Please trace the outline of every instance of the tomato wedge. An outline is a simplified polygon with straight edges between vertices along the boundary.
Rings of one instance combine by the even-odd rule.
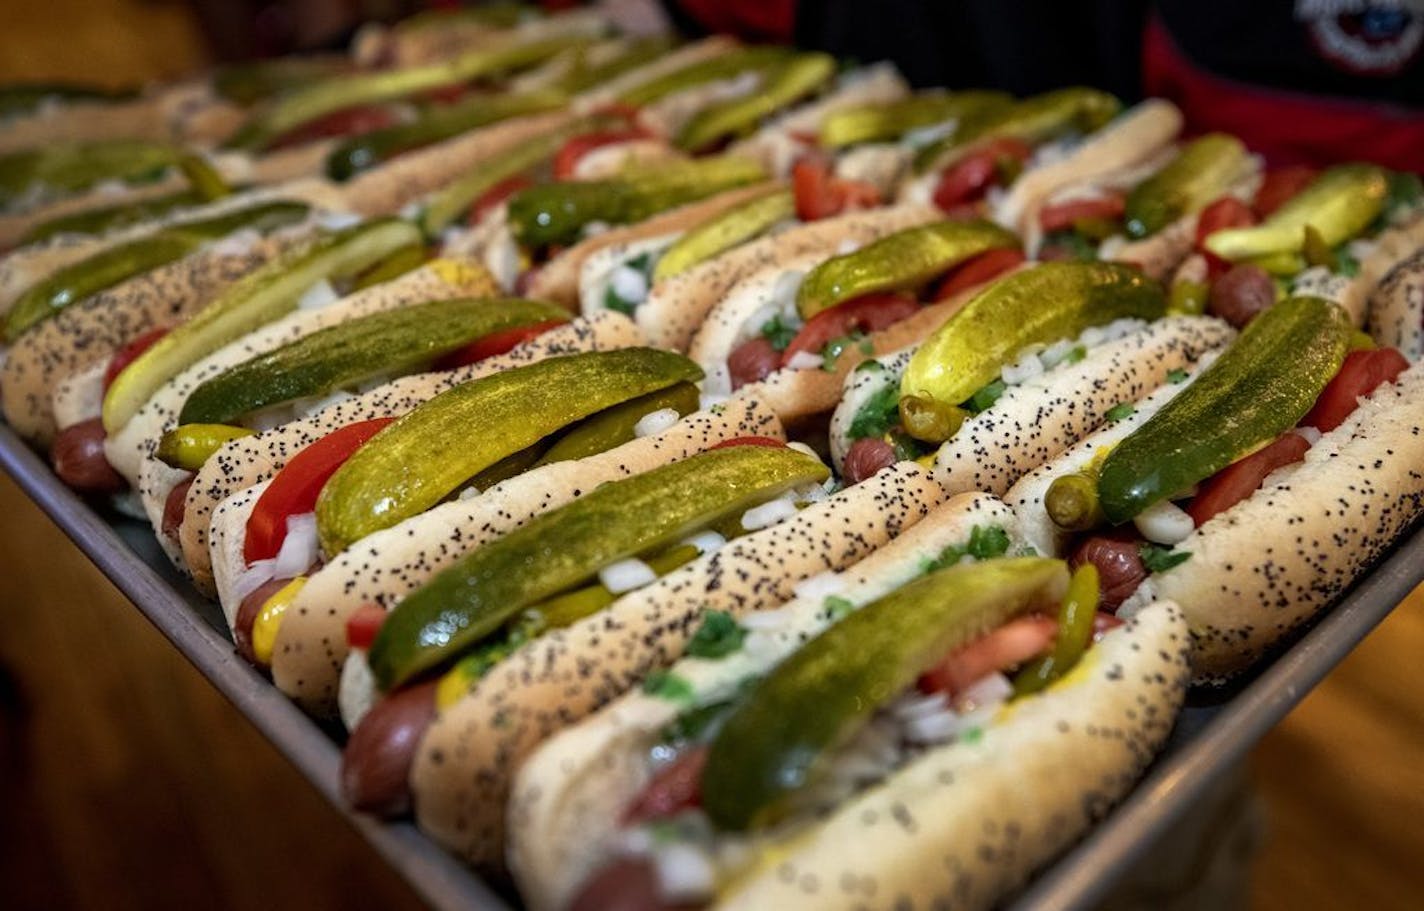
[[[1213,517],[1251,496],[1269,474],[1277,469],[1301,460],[1310,447],[1310,442],[1295,431],[1288,431],[1263,448],[1229,465],[1203,483],[1187,509],[1197,527],[1201,526]]]
[[[743,436],[722,441],[710,447],[708,451],[739,446],[755,446],[771,448],[783,448],[787,445],[784,441],[764,436]]]
[[[363,649],[369,648],[380,628],[388,616],[388,612],[378,604],[368,603],[362,605],[348,617],[345,628],[348,646]]]
[[[1275,211],[1288,200],[1300,192],[1318,176],[1318,169],[1307,166],[1288,166],[1267,171],[1261,185],[1254,196],[1253,207],[1256,215],[1263,219]]]
[[[1093,198],[1074,199],[1048,206],[1041,210],[1039,218],[1042,230],[1047,233],[1073,228],[1078,221],[1085,219],[1116,220],[1122,218],[1125,208],[1125,195],[1117,191],[1101,197]]]
[[[472,227],[476,226],[488,212],[520,191],[534,185],[535,181],[527,175],[515,175],[496,183],[474,200],[470,207],[466,220],[467,224]]]
[[[958,206],[982,197],[989,188],[1000,181],[1001,166],[1006,160],[1022,165],[1032,154],[1032,148],[1022,141],[1011,137],[990,140],[961,157],[943,171],[933,193],[933,202],[939,208],[947,212]]]
[[[1036,614],[1017,618],[950,653],[937,665],[919,677],[918,689],[925,694],[944,692],[953,697],[989,674],[1015,667],[1046,653],[1052,648],[1058,633],[1058,620]]]
[[[296,127],[280,136],[270,144],[270,149],[282,149],[322,139],[354,136],[395,125],[399,121],[394,109],[384,105],[362,105],[335,111]]]
[[[919,310],[919,305],[914,296],[903,292],[883,292],[866,295],[849,300],[816,314],[805,324],[782,354],[782,367],[787,366],[799,351],[819,354],[829,341],[856,332],[871,333],[885,328],[908,317]]]
[[[1213,281],[1231,268],[1232,264],[1206,249],[1205,242],[1208,237],[1217,231],[1228,228],[1248,227],[1257,224],[1259,220],[1254,212],[1244,203],[1232,196],[1224,196],[1211,203],[1199,215],[1195,235],[1194,246],[1207,260],[1209,278]]]
[[[881,203],[880,191],[867,182],[842,179],[834,175],[832,160],[821,153],[803,155],[793,167],[792,175],[794,196],[797,215],[803,221],[812,221],[852,211],[875,207]]]
[[[647,786],[625,810],[622,821],[624,825],[632,825],[673,815],[683,810],[701,805],[700,784],[709,749],[707,745],[699,745],[686,750],[667,766],[657,772]]]
[[[637,126],[625,129],[596,131],[575,136],[566,141],[554,157],[552,167],[553,175],[556,180],[568,180],[574,178],[578,164],[585,155],[599,148],[649,137],[649,132]]]
[[[540,335],[549,330],[566,324],[567,320],[552,320],[495,332],[478,339],[462,348],[448,354],[436,362],[435,369],[447,370],[470,365],[494,356],[506,353],[518,345]]]
[[[1311,411],[1300,422],[1301,427],[1314,427],[1323,433],[1338,428],[1358,406],[1358,399],[1369,395],[1382,384],[1393,381],[1409,367],[1408,360],[1395,348],[1380,348],[1371,350],[1358,350],[1349,353],[1335,376],[1322,391]]]
[[[247,522],[243,557],[248,564],[277,556],[286,535],[288,517],[313,511],[320,491],[331,476],[358,448],[395,419],[377,418],[348,425],[332,432],[302,449],[273,477],[268,487],[259,498]]]
[[[145,351],[168,333],[169,329],[165,328],[158,328],[139,336],[131,341],[114,354],[105,371],[103,379],[103,386],[106,391],[119,374]]]
[[[1014,249],[996,249],[981,254],[956,267],[943,278],[935,289],[931,300],[937,302],[946,300],[976,286],[986,283],[1026,261],[1025,253]]]

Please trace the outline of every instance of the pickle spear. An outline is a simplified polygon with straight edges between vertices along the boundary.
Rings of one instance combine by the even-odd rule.
[[[8,208],[35,189],[57,194],[75,193],[107,180],[138,182],[155,179],[168,169],[177,165],[182,153],[178,148],[167,144],[136,140],[111,140],[91,143],[59,143],[40,149],[22,151],[0,156],[0,208]]]
[[[829,113],[820,125],[820,142],[823,147],[835,149],[863,143],[896,140],[915,130],[953,121],[960,123],[1008,108],[1013,102],[1012,96],[1002,92],[979,90],[952,92],[934,90],[920,93],[898,102],[850,108]]]
[[[48,102],[92,102],[109,103],[134,97],[135,92],[122,90],[115,91],[87,85],[67,83],[20,83],[0,87],[0,121],[19,115],[33,112]]]
[[[701,380],[702,370],[682,355],[650,349],[624,349],[616,351],[556,357],[466,383],[437,395],[378,434],[340,468],[323,489],[316,508],[319,536],[328,555],[339,552],[352,542],[430,508],[486,468],[581,419],[628,400],[680,383]]]
[[[1124,213],[1126,233],[1132,238],[1143,238],[1155,233],[1182,216],[1202,209],[1223,194],[1245,171],[1250,155],[1240,140],[1226,134],[1212,133],[1198,138],[1189,144],[1159,172],[1136,186],[1127,196]]]
[[[348,107],[385,101],[535,65],[564,50],[587,43],[592,39],[581,36],[559,36],[471,50],[456,58],[428,65],[397,70],[342,75],[323,80],[281,98],[246,125],[228,142],[229,146],[255,151],[261,150],[289,131],[317,118]]]
[[[114,433],[124,426],[161,385],[193,363],[235,339],[294,310],[302,296],[319,282],[354,275],[402,248],[422,243],[420,234],[413,224],[399,219],[381,219],[312,238],[234,283],[192,318],[175,328],[133,361],[112,381],[103,400],[103,420],[107,433]]]
[[[1132,267],[1102,262],[1048,262],[1008,276],[978,294],[933,334],[914,354],[901,380],[902,396],[924,396],[944,405],[957,406],[1000,375],[1003,365],[1015,359],[1026,347],[1076,336],[1086,328],[1124,318],[1157,319],[1165,313],[1166,296],[1162,286]]]
[[[764,118],[814,92],[831,80],[836,73],[836,60],[828,54],[816,52],[798,54],[767,72],[763,84],[754,92],[746,96],[721,101],[701,110],[684,125],[676,137],[676,145],[685,150],[695,152],[704,151],[717,144],[752,132]]]
[[[435,301],[372,314],[333,325],[239,364],[195,388],[180,411],[179,423],[228,424],[255,411],[306,397],[322,395],[382,374],[404,374],[492,333],[554,320],[567,321],[568,311],[552,303],[516,299],[458,299]]]
[[[351,65],[344,59],[335,55],[326,57],[289,57],[223,65],[212,76],[213,91],[219,96],[235,103],[246,106],[266,99],[348,71]]]
[[[1332,248],[1356,236],[1372,223],[1384,209],[1389,187],[1388,173],[1379,166],[1355,163],[1335,166],[1324,171],[1302,191],[1290,199],[1258,225],[1245,228],[1224,229],[1213,233],[1204,242],[1210,253],[1231,261],[1269,257],[1278,254],[1298,254],[1304,252],[1307,228],[1314,228],[1325,245]]]
[[[612,224],[626,224],[648,218],[659,212],[763,179],[765,175],[759,164],[747,159],[728,156],[704,159],[665,168],[661,172],[639,177],[594,181],[568,181],[528,188],[512,197],[508,204],[509,222],[516,238],[525,248],[536,249],[550,245],[575,243],[588,223],[599,221]]]
[[[1110,94],[1094,89],[1082,87],[1069,87],[1024,99],[1007,108],[973,120],[951,135],[917,152],[914,164],[916,171],[922,173],[938,166],[945,152],[981,140],[1006,137],[1019,139],[1031,145],[1037,145],[1075,130],[1084,133],[1093,132],[1105,124],[1121,110],[1121,102]]]
[[[567,97],[559,92],[545,90],[506,96],[476,97],[447,106],[430,109],[415,121],[369,132],[344,141],[327,156],[325,173],[334,180],[345,181],[363,171],[411,150],[433,144],[476,128],[518,116],[533,114],[556,109],[567,103]]]
[[[667,250],[654,267],[653,281],[657,282],[681,273],[738,245],[759,236],[778,224],[796,217],[793,193],[780,185],[773,185],[766,194],[740,205],[718,217],[688,231]]]
[[[74,303],[138,275],[189,255],[204,244],[245,228],[264,232],[299,221],[307,215],[308,207],[300,203],[274,202],[254,206],[206,219],[176,224],[155,234],[111,247],[61,269],[28,289],[16,300],[6,318],[3,336],[11,341],[29,328]]]
[[[1343,362],[1355,330],[1341,307],[1322,298],[1296,297],[1279,302],[1252,320],[1230,348],[1137,430],[1117,444],[1103,462],[1098,478],[1098,498],[1106,519],[1113,524],[1125,523],[1148,507],[1188,489],[1298,424]]]
[[[569,95],[575,95],[592,89],[603,83],[648,63],[674,48],[674,42],[667,37],[657,36],[630,41],[612,58],[599,63],[591,63],[586,60],[588,50],[580,48],[581,55],[570,71],[555,82],[554,87]]]
[[[524,526],[473,551],[405,598],[383,624],[367,656],[378,685],[385,691],[451,659],[499,629],[521,610],[585,583],[613,561],[664,548],[699,529],[772,498],[800,484],[823,481],[829,472],[818,460],[792,449],[743,446],[709,451],[620,481],[605,484],[562,508],[540,515]]]
[[[206,200],[195,190],[191,188],[163,196],[80,211],[72,214],[60,216],[39,223],[26,232],[16,246],[22,246],[43,241],[61,234],[81,234],[94,235],[145,222],[165,215],[178,209],[200,205]]]
[[[635,439],[637,423],[647,415],[661,410],[672,409],[681,417],[698,410],[700,406],[700,394],[696,385],[690,382],[683,382],[607,409],[580,422],[563,435],[534,462],[534,466],[578,459],[604,452]]]
[[[636,107],[646,106],[677,92],[715,81],[734,78],[745,73],[760,71],[785,61],[795,52],[785,48],[766,46],[733,50],[708,59],[695,62],[630,89],[619,98],[619,102]]]
[[[733,710],[710,746],[701,782],[702,806],[715,825],[724,830],[740,831],[772,824],[785,814],[794,794],[815,780],[823,770],[822,759],[847,740],[883,704],[897,697],[947,654],[1015,618],[1036,610],[1052,610],[1068,585],[1069,574],[1064,561],[1024,556],[957,565],[928,574],[852,613],[797,650],[757,684]]]
[[[796,307],[804,319],[851,299],[875,292],[916,289],[965,261],[993,249],[1018,249],[1021,243],[1017,235],[987,220],[944,221],[902,230],[856,250],[827,260],[808,272],[798,291]]]

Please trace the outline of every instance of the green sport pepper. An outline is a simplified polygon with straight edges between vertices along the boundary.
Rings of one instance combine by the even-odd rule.
[[[161,437],[154,456],[171,467],[194,472],[200,470],[214,452],[231,440],[252,435],[256,432],[247,428],[222,424],[193,424],[189,423],[169,429]]]
[[[110,435],[122,428],[161,385],[193,363],[235,339],[294,310],[303,294],[318,282],[356,274],[399,249],[421,243],[420,233],[411,223],[398,219],[380,219],[339,231],[320,234],[299,245],[234,283],[193,317],[175,328],[130,363],[111,383],[103,399],[103,422]]]
[[[948,405],[959,405],[1000,374],[1002,367],[1030,345],[1045,345],[1080,334],[1086,328],[1129,317],[1155,320],[1165,313],[1166,297],[1161,285],[1130,266],[1100,262],[1048,262],[1008,276],[978,294],[922,344],[909,363],[901,381],[902,396],[926,396]]]
[[[1117,444],[1103,462],[1098,479],[1098,497],[1108,523],[1125,523],[1148,507],[1197,484],[1294,426],[1309,410],[1342,363],[1354,332],[1347,315],[1338,305],[1320,298],[1294,297],[1276,304],[1252,320],[1230,348],[1137,430]]]
[[[798,290],[797,307],[803,319],[810,319],[818,313],[851,299],[875,292],[916,289],[971,258],[993,249],[1018,249],[1022,243],[1014,233],[985,220],[936,222],[899,231],[854,251],[826,260],[808,273]]]
[[[444,663],[496,631],[523,609],[587,583],[604,567],[620,559],[659,550],[724,517],[735,515],[804,483],[823,481],[830,473],[817,459],[788,448],[741,446],[709,451],[620,481],[603,484],[568,505],[536,517],[527,524],[471,552],[405,598],[382,625],[367,655],[378,686],[386,691]]]
[[[1249,153],[1240,140],[1226,134],[1212,133],[1198,138],[1186,146],[1159,172],[1136,186],[1126,198],[1124,216],[1127,235],[1134,238],[1146,238],[1186,214],[1200,210],[1219,197],[1244,173],[1249,161]]]
[[[554,320],[567,321],[568,311],[549,303],[516,299],[475,299],[461,298],[424,303],[372,314],[330,326],[237,365],[197,386],[187,399],[179,415],[178,423],[231,423],[253,412],[302,398],[323,395],[381,374],[405,374],[492,333]]]
[[[953,566],[927,574],[852,613],[797,650],[760,681],[732,711],[711,743],[701,781],[702,806],[716,827],[739,832],[772,824],[785,814],[793,795],[817,779],[824,758],[871,717],[878,707],[899,695],[947,654],[1008,621],[1056,602],[1068,584],[1069,573],[1063,561],[1029,557],[997,559]]]
[[[441,393],[399,419],[364,446],[335,473],[323,489],[316,508],[319,537],[328,555],[338,553],[352,542],[430,508],[480,472],[504,458],[528,448],[561,429],[612,406],[676,384],[701,380],[702,370],[684,356],[652,349],[634,348],[553,358],[466,383]],[[452,432],[459,428],[478,428],[469,434]]]

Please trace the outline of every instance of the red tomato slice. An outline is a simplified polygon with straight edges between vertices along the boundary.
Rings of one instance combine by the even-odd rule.
[[[700,784],[709,749],[705,744],[687,749],[672,762],[656,773],[650,782],[624,812],[622,824],[630,825],[671,816],[683,810],[700,806]]]
[[[1258,223],[1257,217],[1248,206],[1232,196],[1225,196],[1216,200],[1205,208],[1198,217],[1194,246],[1207,259],[1209,276],[1212,281],[1230,269],[1232,264],[1208,251],[1205,246],[1206,239],[1215,232],[1226,228],[1247,227]]]
[[[1300,422],[1301,427],[1314,427],[1323,433],[1334,429],[1344,422],[1357,407],[1359,399],[1369,395],[1382,384],[1393,381],[1409,367],[1408,360],[1396,349],[1390,348],[1350,351],[1337,373],[1322,391],[1311,411]]]
[[[106,391],[111,384],[123,370],[169,331],[167,328],[158,328],[139,336],[131,341],[114,354],[105,371],[103,379],[103,386]]]
[[[363,649],[369,648],[380,628],[388,616],[388,612],[378,604],[366,603],[357,608],[348,618],[346,624],[346,636],[349,647]]]
[[[879,190],[867,182],[841,179],[834,175],[833,161],[823,154],[813,153],[802,156],[793,167],[792,175],[794,196],[797,214],[802,221],[812,221],[852,211],[875,207],[881,203]]]
[[[629,129],[597,131],[575,136],[566,141],[556,154],[552,164],[553,175],[556,180],[566,180],[573,179],[579,161],[586,155],[596,149],[606,146],[646,138],[650,135],[641,128],[634,127]]]
[[[440,358],[434,366],[438,370],[448,370],[476,363],[491,357],[506,353],[522,343],[536,337],[553,328],[566,324],[567,320],[551,320],[492,333]]]
[[[724,440],[710,447],[707,451],[742,446],[755,446],[771,448],[783,448],[787,445],[784,441],[764,436],[745,436]]]
[[[472,203],[466,220],[468,225],[475,227],[488,212],[520,191],[534,185],[534,180],[526,175],[515,175],[498,182],[489,188]]]
[[[289,460],[274,477],[255,505],[246,525],[244,558],[248,564],[277,556],[285,537],[288,517],[312,511],[322,488],[334,472],[364,443],[396,419],[378,418],[345,426],[308,445]]]
[[[946,300],[974,287],[988,282],[1011,269],[1025,262],[1026,258],[1022,251],[1014,249],[998,249],[985,252],[957,266],[942,279],[935,289],[931,300],[937,302]]]
[[[296,127],[280,136],[269,145],[271,149],[281,149],[322,139],[354,136],[395,125],[399,120],[393,108],[382,105],[364,105],[344,109],[327,114]]]
[[[1048,206],[1041,210],[1039,218],[1041,227],[1044,232],[1072,229],[1077,222],[1083,219],[1108,219],[1115,220],[1122,217],[1125,207],[1125,195],[1118,191],[1099,198],[1074,199]]]
[[[427,91],[420,96],[424,99],[439,104],[452,104],[463,99],[471,91],[471,87],[465,83],[454,83]]]
[[[1010,669],[1046,653],[1052,649],[1058,633],[1057,619],[1041,615],[1030,615],[1015,619],[949,654],[937,665],[919,678],[918,687],[922,693],[946,692],[953,697],[990,673]]]
[[[1301,460],[1310,447],[1309,441],[1291,430],[1263,448],[1227,466],[1202,484],[1187,509],[1197,527],[1252,495],[1272,471]]]
[[[1263,219],[1275,211],[1288,200],[1296,195],[1314,180],[1318,174],[1318,169],[1308,166],[1297,165],[1273,169],[1267,171],[1253,201],[1253,208],[1257,216]]]
[[[934,191],[933,201],[938,208],[947,212],[965,203],[980,199],[999,179],[999,166],[1002,159],[1012,159],[1021,164],[1031,156],[1033,150],[1025,143],[1010,136],[988,141],[961,157],[943,171]]]
[[[817,314],[806,323],[782,354],[782,366],[787,366],[796,354],[804,351],[818,355],[828,342],[856,331],[866,333],[876,332],[908,317],[919,310],[919,305],[914,296],[903,292],[882,292],[867,295],[844,302]]]

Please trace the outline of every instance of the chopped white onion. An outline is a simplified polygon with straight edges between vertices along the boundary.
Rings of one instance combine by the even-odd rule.
[[[1133,520],[1135,527],[1150,542],[1165,545],[1175,545],[1189,536],[1195,527],[1191,516],[1170,500],[1161,500],[1138,514]]]
[[[293,578],[307,571],[317,559],[319,555],[319,542],[316,517],[314,513],[309,512],[289,516],[286,523],[287,527],[285,538],[275,559],[273,570],[275,578]]]
[[[743,628],[749,631],[774,632],[786,629],[794,618],[791,612],[785,607],[774,609],[753,611],[740,618],[739,623]]]
[[[476,486],[472,484],[462,489],[458,495],[457,499],[462,502],[472,499],[481,493],[480,489]]]
[[[770,301],[779,308],[794,305],[797,294],[806,274],[804,270],[787,270],[779,275],[773,284],[770,294]]]
[[[794,370],[809,370],[820,369],[825,363],[823,357],[812,352],[803,350],[795,353],[786,363],[786,368]]]
[[[658,846],[653,854],[657,873],[659,898],[668,903],[689,902],[700,902],[714,895],[716,880],[715,869],[711,859],[696,846],[680,841]]]
[[[616,296],[627,303],[636,305],[642,303],[646,299],[649,288],[648,278],[643,272],[624,263],[614,269],[610,277],[610,288]]]
[[[333,211],[322,211],[315,220],[321,228],[332,231],[342,230],[359,224],[362,220],[360,216],[354,213]]]
[[[1037,353],[1030,351],[1021,355],[1014,363],[1005,365],[1000,372],[1003,382],[1008,385],[1019,385],[1044,373],[1044,366]]]
[[[318,310],[341,299],[329,281],[321,280],[307,290],[298,301],[297,308],[304,311]]]
[[[233,592],[238,603],[267,582],[277,577],[274,568],[276,563],[276,559],[263,559],[250,564],[233,580]]]
[[[943,138],[951,136],[958,127],[958,118],[950,118],[941,122],[914,128],[902,135],[900,142],[912,149],[918,149],[932,144]]]
[[[804,442],[796,441],[791,441],[786,444],[787,448],[800,452],[820,461],[820,457],[813,448]]]
[[[860,244],[855,238],[847,237],[841,241],[836,250],[837,255],[843,256],[855,252],[860,248]]]
[[[598,574],[601,584],[615,595],[636,589],[656,581],[657,574],[647,563],[635,558],[627,558],[605,566]]]
[[[582,236],[585,238],[590,238],[606,232],[612,227],[607,221],[595,220],[586,223],[582,230]]]
[[[675,408],[664,408],[644,415],[635,425],[634,432],[636,437],[641,438],[655,435],[665,431],[678,422],[680,415]]]
[[[374,702],[375,682],[364,649],[352,649],[343,665],[338,692],[338,707],[341,720],[349,732],[354,730]]]
[[[714,553],[726,544],[727,539],[717,531],[707,530],[683,540],[683,544],[690,545],[696,548],[700,554]]]
[[[838,595],[845,590],[847,583],[841,574],[832,570],[828,570],[809,577],[796,584],[793,588],[795,598],[818,602],[828,597]]]
[[[923,695],[912,689],[907,695],[900,698],[888,708],[890,712],[896,719],[903,721],[937,714],[945,711],[949,706],[943,693],[939,692]]]
[[[940,710],[932,714],[906,719],[903,726],[905,739],[914,744],[932,744],[945,742],[954,738],[962,729],[962,719],[941,702]]]
[[[210,245],[208,249],[213,255],[223,257],[236,257],[250,254],[262,236],[255,229],[246,228],[227,235]]]
[[[958,706],[962,713],[988,708],[994,708],[1006,702],[1013,695],[1013,684],[1003,673],[994,672],[984,676],[967,687],[959,696]]]
[[[1305,439],[1309,445],[1313,446],[1318,443],[1322,436],[1321,431],[1314,427],[1306,426],[1295,428],[1293,432]]]
[[[794,502],[782,497],[749,509],[742,515],[741,522],[743,528],[747,531],[754,531],[768,527],[785,519],[796,515],[797,511]]]
[[[1075,341],[1068,339],[1062,339],[1042,351],[1039,355],[1039,359],[1045,368],[1052,368],[1069,355],[1075,346]]]

